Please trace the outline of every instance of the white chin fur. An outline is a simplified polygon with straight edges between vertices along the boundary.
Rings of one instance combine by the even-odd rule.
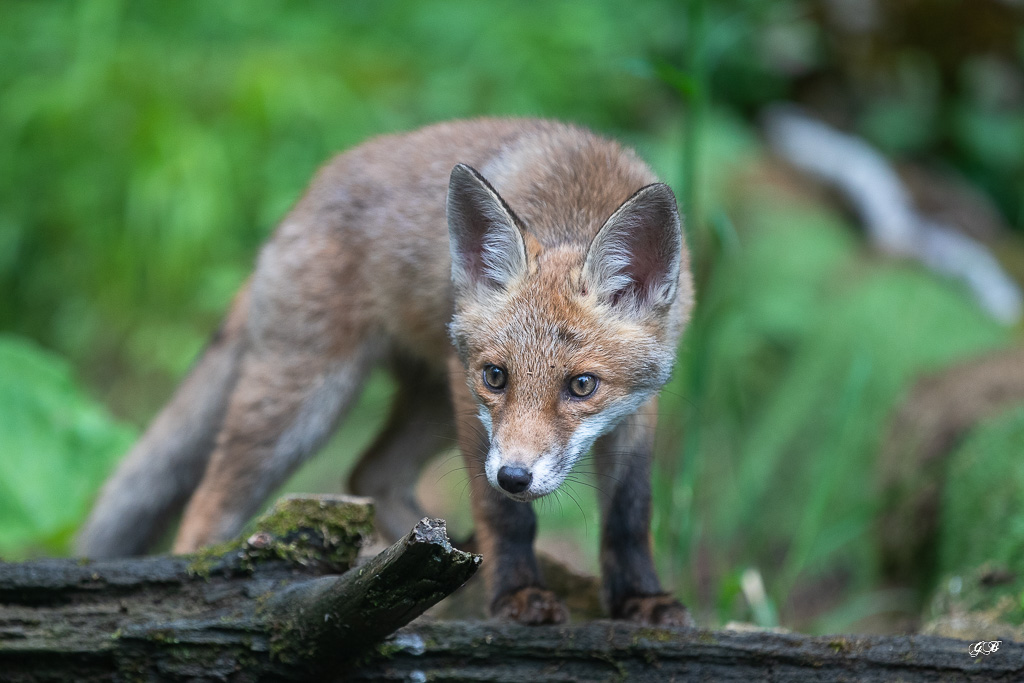
[[[529,489],[522,493],[530,493],[535,499],[555,491],[564,481],[566,472],[571,468],[567,467],[560,467],[556,457],[550,454],[546,454],[535,462],[532,468],[532,480]]]
[[[522,502],[531,501],[552,493],[561,485],[577,460],[588,451],[598,437],[613,428],[620,419],[634,410],[647,396],[640,395],[628,402],[624,402],[612,409],[582,421],[570,439],[564,451],[560,453],[545,453],[530,465],[532,479],[529,489],[517,494],[512,494],[502,489],[498,483],[497,474],[501,466],[514,464],[509,462],[504,462],[500,449],[493,444],[486,458],[485,471],[488,481],[492,487],[511,499]],[[481,408],[481,419],[491,436],[492,430],[490,418],[485,409]]]
[[[493,488],[509,498],[521,502],[526,502],[538,499],[556,490],[563,482],[570,467],[559,467],[556,456],[546,454],[534,462],[530,468],[532,480],[529,488],[519,493],[513,494],[501,488],[497,479],[497,471],[504,465],[510,464],[502,461],[500,452],[492,448],[487,457],[485,465],[485,473],[489,483]]]

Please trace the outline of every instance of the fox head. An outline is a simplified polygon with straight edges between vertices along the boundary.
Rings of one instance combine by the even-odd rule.
[[[667,185],[656,183],[640,188],[609,216],[589,244],[561,243],[544,247],[480,173],[465,165],[457,165],[451,174],[447,204],[455,311],[448,331],[466,371],[466,381],[478,405],[478,415],[491,439],[484,470],[491,486],[517,501],[530,501],[554,491],[595,441],[657,392],[671,376],[678,338],[693,300],[675,196]]]

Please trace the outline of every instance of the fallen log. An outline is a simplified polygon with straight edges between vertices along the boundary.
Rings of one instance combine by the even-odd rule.
[[[7,681],[211,680],[222,681],[289,680],[567,680],[603,680],[942,681],[1007,681],[1024,679],[1024,646],[1010,642],[973,650],[967,641],[925,636],[847,636],[813,637],[793,634],[651,628],[622,622],[590,621],[568,626],[530,627],[491,621],[415,621],[381,642],[381,638],[460,585],[476,568],[481,558],[450,548],[442,522],[425,520],[397,544],[360,565],[354,554],[370,530],[372,518],[367,502],[340,498],[287,500],[247,538],[191,557],[160,557],[121,561],[52,560],[0,565],[0,679]],[[337,577],[321,575],[350,569]]]
[[[377,656],[347,674],[351,680],[413,681],[629,681],[635,683],[691,680],[800,682],[858,681],[862,682],[1019,681],[1024,677],[1024,644],[1004,642],[989,654],[971,653],[971,642],[927,636],[837,636],[811,637],[798,634],[651,628],[623,622],[595,621],[583,625],[530,627],[498,622],[417,622],[401,630],[379,647]]]
[[[363,566],[353,567],[359,548],[372,531],[372,508],[368,501],[339,497],[285,499],[260,521],[253,535],[191,556],[94,562],[72,559],[0,565],[0,680],[9,681],[194,680],[272,680],[324,674],[415,617],[466,581],[479,565],[480,557],[452,549],[441,520],[423,520],[408,536]],[[330,636],[356,630],[344,648]],[[328,614],[327,627],[312,628]],[[337,577],[321,575],[349,570]]]
[[[883,507],[877,527],[881,548],[882,564],[887,578],[899,584],[918,585],[935,568],[941,503],[949,458],[967,434],[981,423],[1016,405],[1024,404],[1024,349],[1015,347],[986,354],[922,378],[916,384],[895,417],[879,456],[879,485]]]

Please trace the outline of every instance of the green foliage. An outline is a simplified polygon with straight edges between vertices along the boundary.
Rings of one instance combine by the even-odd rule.
[[[113,420],[106,411],[85,396],[76,385],[67,362],[22,340],[3,334],[0,339],[0,467],[0,556],[13,560],[31,551],[65,552],[71,535],[84,516],[98,487],[113,465],[135,438],[134,430]]]
[[[831,209],[758,194],[737,179],[737,170],[766,167],[750,116],[766,103],[798,95],[813,75],[852,84],[846,123],[890,153],[936,157],[992,191],[1010,220],[1020,223],[1024,153],[1021,100],[1013,98],[1004,57],[956,60],[912,46],[881,46],[892,58],[851,66],[840,55],[868,53],[838,48],[809,0],[467,2],[398,0],[385,3],[202,1],[13,1],[0,3],[0,305],[0,327],[67,357],[85,384],[117,413],[140,425],[154,413],[203,344],[250,268],[257,248],[325,159],[371,136],[465,115],[541,115],[577,121],[633,144],[680,195],[697,261],[699,305],[673,381],[661,397],[662,433],[655,486],[657,554],[669,581],[719,619],[752,617],[740,580],[746,567],[759,570],[785,625],[792,594],[811,581],[839,572],[850,580],[820,627],[838,630],[899,598],[872,585],[873,458],[891,410],[917,374],[1008,341],[1008,334],[983,317],[960,290],[911,266],[882,261],[862,252],[854,230]],[[0,339],[0,553],[61,552],[105,473],[131,440],[131,430],[113,422],[74,386],[68,365],[9,336]],[[394,386],[379,374],[328,449],[289,485],[307,490],[335,490],[359,448],[372,440]],[[543,525],[597,547],[597,502],[581,482],[542,504]],[[988,458],[1011,458],[1020,452],[1009,431],[976,448]],[[985,466],[964,470],[965,493],[951,492],[950,506],[966,510]],[[468,495],[459,473],[432,483],[464,505]],[[1007,460],[1004,495],[988,502],[1012,504],[1013,467]],[[983,555],[989,551],[950,545],[949,557]],[[993,524],[1014,522],[993,506]],[[1010,540],[999,552],[1012,561]]]
[[[682,472],[674,454],[665,459],[656,536],[662,547],[690,548],[717,569],[748,565],[762,568],[771,594],[783,605],[798,583],[836,569],[849,577],[849,585],[863,590],[876,578],[871,525],[875,517],[874,458],[886,429],[888,415],[917,375],[964,356],[1005,344],[1009,334],[980,313],[963,292],[913,267],[868,260],[857,249],[850,230],[826,214],[792,205],[763,210],[747,219],[738,250],[723,257],[707,289],[681,359],[681,373],[668,390],[682,416]],[[669,572],[690,576],[688,568],[668,566]],[[668,554],[669,564],[680,556]]]
[[[600,129],[639,128],[672,114],[658,84],[626,70],[638,46],[670,42],[672,27],[663,21],[665,2],[634,9],[612,3],[566,2],[498,5],[460,2],[308,3],[299,8],[279,2],[178,2],[170,4],[84,0],[78,3],[6,3],[0,13],[0,175],[9,180],[0,186],[0,329],[29,335],[86,367],[90,381],[105,381],[110,376],[161,378],[163,389],[188,366],[248,270],[257,246],[295,200],[316,168],[334,153],[376,134],[415,127],[439,119],[486,114],[555,116],[579,121]],[[119,408],[140,420],[160,403],[151,381],[136,381],[113,394]],[[128,392],[145,396],[143,401],[118,398]]]
[[[941,511],[939,569],[942,574],[965,573],[988,562],[1016,569],[1024,566],[1024,547],[1020,544],[1024,535],[1024,439],[1024,407],[1016,407],[978,426],[951,455]]]

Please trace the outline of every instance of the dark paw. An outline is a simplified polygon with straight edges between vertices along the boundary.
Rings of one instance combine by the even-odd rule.
[[[659,626],[684,627],[691,628],[696,626],[688,610],[677,600],[670,595],[664,594],[659,595],[639,596],[626,599],[615,616],[619,618],[646,625]]]
[[[558,597],[551,591],[535,587],[526,587],[514,592],[501,596],[493,603],[491,611],[493,616],[503,619],[515,621],[525,625],[560,624],[568,621],[568,610]]]

